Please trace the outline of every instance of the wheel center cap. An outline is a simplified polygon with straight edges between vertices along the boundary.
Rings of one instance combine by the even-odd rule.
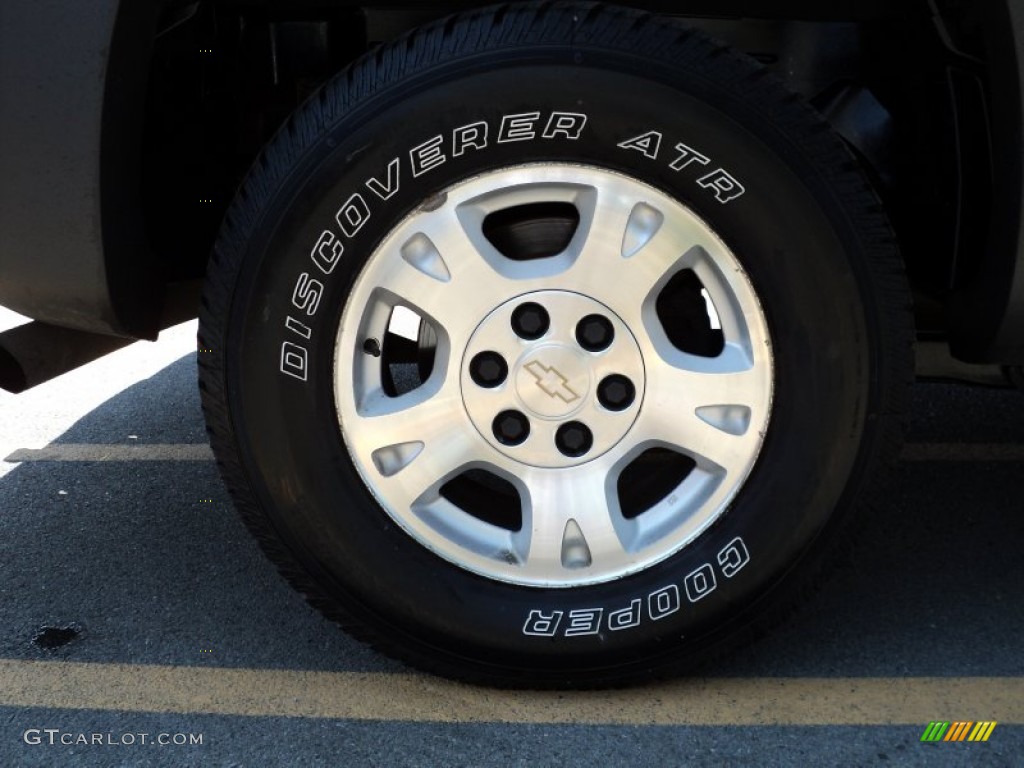
[[[556,343],[547,343],[527,351],[518,364],[515,376],[516,393],[528,411],[539,417],[549,419],[565,418],[579,410],[587,400],[591,387],[591,370],[583,355],[572,348]]]
[[[483,319],[472,334],[463,355],[461,381],[464,407],[481,437],[504,455],[534,467],[555,468],[575,466],[602,456],[620,442],[637,418],[645,389],[644,361],[638,344],[628,327],[609,307],[583,294],[547,289],[516,297],[498,306]]]

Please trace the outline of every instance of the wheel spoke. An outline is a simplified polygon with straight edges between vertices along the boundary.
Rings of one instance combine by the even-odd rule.
[[[737,260],[709,227],[684,206],[652,188],[621,175],[591,168],[553,163],[497,170],[452,186],[402,222],[372,256],[349,298],[356,315],[346,316],[338,338],[336,400],[346,444],[369,488],[389,515],[419,542],[452,563],[488,578],[543,587],[595,584],[621,577],[670,556],[718,518],[757,460],[771,405],[773,367],[767,327],[755,293]],[[400,306],[419,314],[433,332],[417,335],[431,370],[410,392],[392,398],[384,367],[400,363],[383,343]],[[685,326],[668,326],[664,289],[686,269],[684,293],[671,301],[706,301],[710,328],[721,328],[725,347],[714,357],[686,352]],[[667,449],[695,460],[673,464],[648,455],[652,449]],[[571,204],[580,221],[566,244],[561,237]],[[521,515],[509,493],[497,481],[506,481],[518,492]],[[679,307],[685,320],[705,307]]]
[[[720,468],[728,472],[740,471],[749,461],[750,452],[759,442],[770,402],[763,379],[765,373],[759,366],[737,371],[719,372],[678,367],[660,359],[648,360],[649,370],[648,387],[636,428],[637,432],[651,440],[677,449],[710,468]],[[700,363],[701,358],[686,356]]]
[[[676,272],[702,262],[723,248],[698,221],[668,216],[650,202],[612,186],[601,190],[594,196],[592,206],[581,219],[581,229],[588,224],[577,258],[567,278],[582,291],[602,296],[629,326],[639,328],[653,311],[653,303],[660,291]]]
[[[407,304],[445,331],[456,345],[465,340],[479,321],[494,305],[496,296],[514,295],[516,289],[511,281],[493,267],[494,260],[489,254],[493,249],[481,232],[468,231],[465,223],[453,210],[442,210],[421,215],[422,221],[416,219],[412,235],[395,245],[399,257],[392,259],[387,274],[380,279],[381,290],[392,296],[395,303]]]
[[[609,485],[604,463],[598,462],[566,471],[534,470],[525,479],[524,520],[520,543],[525,545],[527,569],[539,573],[554,573],[607,565],[603,560],[617,560],[625,556],[625,548],[614,521],[621,516],[614,487]]]
[[[715,252],[702,247],[693,250],[688,256],[690,262],[689,266],[700,280],[711,299],[715,309],[727,347],[738,350],[749,350],[750,345],[749,330],[743,318],[745,313],[750,314],[755,307],[741,307],[736,290],[727,280],[716,260]]]
[[[388,486],[389,491],[410,505],[429,489],[440,484],[474,459],[481,446],[475,432],[466,419],[455,395],[445,389],[426,397],[423,390],[415,390],[397,398],[377,399],[359,415],[357,425],[347,425],[350,444],[360,457],[364,466],[375,471],[375,481]]]
[[[590,205],[581,212],[581,221],[574,246],[579,251],[571,269],[565,276],[566,280],[583,292],[613,298],[619,306],[639,305],[664,273],[664,253],[659,253],[657,258],[634,258],[634,252],[628,258],[623,255],[623,244],[630,226],[630,209],[638,203],[623,199],[623,192],[613,189],[599,189],[585,200]],[[653,242],[661,239],[657,231],[638,248],[646,254],[653,246]]]

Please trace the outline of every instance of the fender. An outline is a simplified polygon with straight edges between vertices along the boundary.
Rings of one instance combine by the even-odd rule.
[[[87,3],[38,3],[31,0],[5,0],[0,35],[0,91],[4,94],[0,125],[0,251],[3,255],[3,279],[0,283],[0,304],[47,324],[88,332],[156,339],[163,289],[145,238],[140,189],[140,150],[149,60],[160,8],[157,0],[97,0]]]

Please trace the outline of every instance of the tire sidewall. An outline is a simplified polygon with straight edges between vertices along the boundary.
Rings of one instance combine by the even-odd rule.
[[[567,51],[533,52],[526,60],[494,59],[436,68],[363,100],[313,142],[269,199],[245,246],[227,330],[227,388],[240,454],[256,497],[282,540],[323,591],[356,618],[424,654],[458,663],[553,671],[647,664],[667,653],[696,652],[745,618],[747,609],[781,580],[824,527],[841,514],[874,396],[870,375],[871,326],[863,297],[870,291],[856,267],[865,254],[841,201],[800,146],[732,92],[696,74],[685,75],[618,52],[594,52],[583,58]],[[358,474],[341,438],[333,399],[335,344],[344,303],[363,265],[390,231],[433,194],[482,172],[526,163],[578,163],[630,175],[677,199],[707,222],[740,261],[761,301],[771,334],[776,375],[771,419],[759,461],[729,509],[692,544],[649,569],[612,582],[570,589],[539,589],[494,582],[460,569],[417,544],[379,507]],[[330,275],[319,271],[312,257],[324,231],[333,231],[345,251]],[[371,214],[351,238],[342,233],[335,215],[358,193]],[[744,194],[724,203],[699,180],[720,169],[744,186]],[[453,154],[453,137],[463,127],[479,123],[488,126],[488,145]],[[587,120],[578,137],[544,134],[553,114],[584,114]],[[508,116],[534,116],[532,137],[502,143],[497,140]],[[445,159],[414,177],[412,153],[435,140]],[[284,353],[305,350],[305,380],[282,371]],[[661,136],[657,156],[621,144],[654,132]],[[387,187],[389,167],[398,160],[397,188],[384,199],[366,183],[373,178]],[[323,286],[315,313],[298,283],[304,275]],[[688,149],[708,159],[675,169],[671,163]],[[750,558],[729,574],[738,545]],[[309,339],[288,326],[291,317],[309,329]],[[715,585],[707,593],[690,587],[709,580]]]

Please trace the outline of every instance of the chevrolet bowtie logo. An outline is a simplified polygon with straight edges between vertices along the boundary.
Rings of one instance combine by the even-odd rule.
[[[547,367],[537,360],[533,360],[526,364],[525,368],[535,379],[538,387],[550,397],[557,397],[567,404],[578,400],[580,396],[569,386],[567,378],[554,367]]]

